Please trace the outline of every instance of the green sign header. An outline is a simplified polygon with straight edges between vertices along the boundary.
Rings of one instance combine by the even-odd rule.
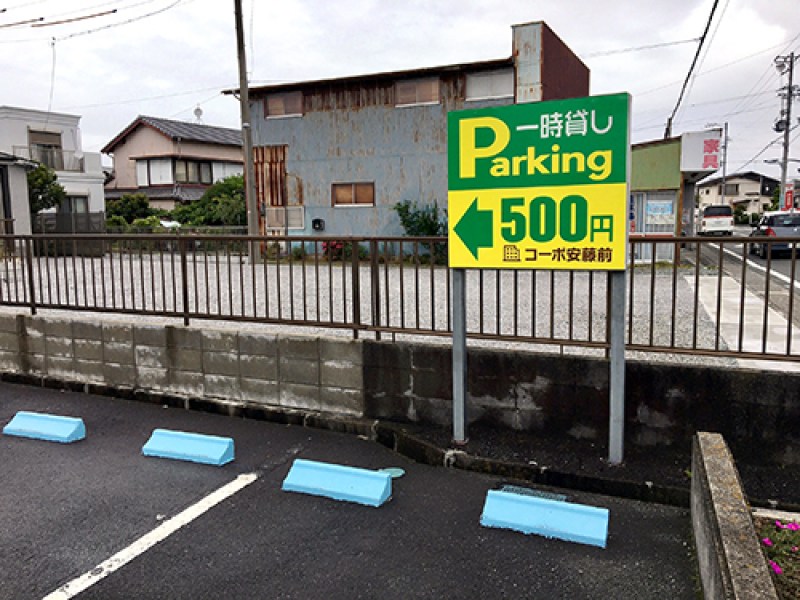
[[[525,111],[517,105],[462,111],[452,114],[448,122],[449,149],[448,164],[448,189],[453,190],[470,190],[526,187],[626,183],[629,94],[620,94],[525,104]]]

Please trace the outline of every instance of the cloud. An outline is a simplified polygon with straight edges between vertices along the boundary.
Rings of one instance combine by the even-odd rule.
[[[326,0],[286,0],[276,3],[243,0],[249,76],[256,83],[327,78],[501,58],[511,55],[511,24],[543,20],[591,67],[592,93],[627,91],[633,93],[633,130],[635,140],[660,138],[697,46],[686,44],[593,57],[586,55],[699,37],[705,25],[713,0],[675,0],[671,2],[512,0],[491,3],[484,0],[407,0],[399,3],[382,0],[352,0],[345,3]],[[139,114],[192,119],[195,106],[201,104],[205,123],[235,127],[240,117],[237,102],[218,93],[238,83],[233,7],[231,0],[185,0],[158,15],[87,35],[64,39],[69,35],[170,6],[175,0],[117,0],[118,14],[38,31],[28,28],[0,30],[0,66],[4,74],[3,104],[45,109],[50,101],[52,54],[50,37],[57,37],[53,109],[81,114],[85,149],[98,150]],[[777,96],[769,95],[781,84],[771,63],[776,53],[788,50],[796,15],[796,0],[723,0],[712,28],[709,49],[675,123],[676,132],[701,128],[708,122],[728,120],[731,132],[730,158],[743,164],[775,136],[770,129],[778,108]],[[61,0],[47,0],[20,5],[0,16],[0,24],[22,17],[84,11],[98,5],[97,0],[73,0],[67,9]]]

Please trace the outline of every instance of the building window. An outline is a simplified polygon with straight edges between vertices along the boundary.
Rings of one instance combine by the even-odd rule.
[[[466,100],[474,100],[500,98],[513,97],[514,93],[513,69],[502,69],[499,70],[470,73],[466,74]]]
[[[66,196],[59,204],[57,212],[64,214],[74,214],[87,213],[89,212],[88,201],[88,196]]]
[[[212,171],[210,162],[204,161],[177,159],[175,162],[175,183],[187,183],[212,184]]]
[[[374,206],[374,183],[370,182],[360,182],[356,183],[336,183],[332,184],[332,206]]]
[[[64,159],[62,150],[61,133],[29,130],[30,159],[42,163],[51,168],[58,171],[64,170]]]
[[[724,186],[724,192],[723,190],[723,186],[721,183],[718,187],[718,192],[720,195],[731,196],[737,196],[739,193],[739,184],[734,184],[726,183]]]
[[[439,83],[439,78],[427,78],[423,79],[418,79],[398,81],[395,85],[395,106],[406,106],[422,104],[435,104],[440,102]]]
[[[277,118],[291,116],[302,116],[303,112],[303,94],[299,91],[294,92],[276,93],[270,94],[266,97],[265,104],[266,118]]]

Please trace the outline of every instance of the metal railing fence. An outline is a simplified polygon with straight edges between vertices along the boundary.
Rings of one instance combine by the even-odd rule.
[[[273,325],[349,330],[356,337],[370,331],[378,338],[388,335],[448,336],[451,331],[451,285],[446,238],[387,238],[257,237],[222,235],[81,235],[3,236],[5,252],[0,259],[0,306],[89,312],[145,315],[180,319],[186,324],[198,319],[265,323]],[[634,351],[798,360],[796,293],[796,241],[772,237],[762,245],[784,244],[788,255],[785,261],[769,251],[765,260],[751,258],[752,242],[749,238],[647,238],[630,240],[627,298],[626,348]],[[485,269],[467,271],[467,335],[474,339],[531,343],[601,352],[607,350],[608,275],[601,271]],[[251,260],[248,253],[254,249],[259,259]]]

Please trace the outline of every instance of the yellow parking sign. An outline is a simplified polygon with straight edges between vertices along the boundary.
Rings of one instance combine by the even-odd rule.
[[[629,94],[612,95],[454,112],[449,115],[448,189],[449,265],[456,268],[489,268],[623,270],[626,264],[629,144]]]

